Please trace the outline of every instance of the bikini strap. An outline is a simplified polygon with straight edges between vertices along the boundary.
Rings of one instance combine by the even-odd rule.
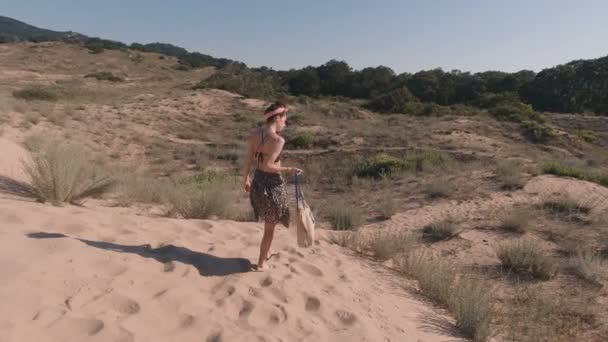
[[[263,128],[262,127],[260,134],[261,138],[260,143],[256,151],[257,167],[258,169],[260,166],[260,157],[263,157],[263,155],[259,150],[261,147],[265,142],[265,137]]]

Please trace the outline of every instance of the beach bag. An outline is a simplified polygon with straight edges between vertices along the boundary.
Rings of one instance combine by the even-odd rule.
[[[315,232],[315,220],[312,211],[306,202],[301,188],[301,184],[300,175],[296,173],[295,178],[296,206],[296,217],[295,217],[297,233],[297,242],[299,247],[309,247],[313,245]]]

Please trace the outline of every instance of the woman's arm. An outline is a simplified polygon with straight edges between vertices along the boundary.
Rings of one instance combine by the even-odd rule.
[[[245,163],[243,166],[243,180],[244,188],[246,192],[249,192],[250,184],[250,177],[251,165],[254,152],[252,146],[252,145],[249,141],[247,144],[247,150],[245,159]]]

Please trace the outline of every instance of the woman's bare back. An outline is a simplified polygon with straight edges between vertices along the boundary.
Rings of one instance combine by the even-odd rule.
[[[248,143],[251,151],[253,152],[254,162],[256,162],[258,168],[266,172],[264,166],[266,159],[271,156],[278,148],[282,148],[284,141],[282,137],[273,132],[270,132],[262,128],[258,128],[251,133],[248,139]],[[280,152],[274,162],[278,166],[280,166]]]

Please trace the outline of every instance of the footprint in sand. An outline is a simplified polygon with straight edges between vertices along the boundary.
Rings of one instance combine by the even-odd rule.
[[[243,306],[242,306],[240,311],[239,312],[239,318],[246,318],[250,315],[254,308],[255,307],[253,303],[246,301],[244,301]]]
[[[207,232],[211,232],[213,229],[213,225],[209,223],[205,222],[201,222],[199,228],[200,229]]]
[[[104,329],[105,325],[103,321],[96,319],[86,319],[72,318],[70,319],[60,320],[52,326],[52,330],[56,329],[58,333],[64,334],[69,333],[70,338],[81,337],[85,338],[89,336],[93,336],[97,334]]]
[[[205,341],[208,342],[222,342],[223,340],[222,334],[223,332],[220,328],[219,330],[214,332],[207,337]]]
[[[182,328],[186,328],[190,327],[194,324],[195,320],[195,318],[193,315],[185,314],[180,318],[180,327]]]
[[[133,333],[121,327],[119,329],[119,336],[113,341],[116,342],[132,342],[135,340],[134,335]]]
[[[356,322],[357,318],[354,314],[347,311],[341,310],[337,310],[335,313],[341,323],[348,326],[352,325]]]
[[[112,305],[112,308],[120,313],[127,315],[131,315],[135,314],[139,312],[141,308],[139,303],[127,297],[122,296],[118,295],[114,295],[110,297],[110,301]]]
[[[235,293],[236,289],[234,286],[230,285],[224,286],[225,285],[220,285],[212,289],[212,293],[215,299],[215,304],[219,307],[223,306],[225,299],[231,296]]]
[[[288,260],[289,263],[293,263],[301,261],[300,260],[300,259],[293,257],[289,257]]]
[[[287,312],[283,306],[279,304],[273,304],[273,306],[279,310],[279,313],[273,312],[270,316],[270,322],[273,324],[280,324],[286,321],[288,317]]]
[[[323,272],[318,268],[310,264],[306,263],[301,263],[299,266],[301,269],[310,274],[316,276],[320,277],[323,276]]]
[[[163,264],[163,272],[165,272],[165,273],[174,271],[176,266],[175,267],[175,263],[172,261],[170,261]]]
[[[321,303],[319,299],[315,297],[311,296],[306,298],[305,309],[307,311],[318,311],[321,305]]]
[[[271,285],[272,285],[273,281],[271,276],[267,276],[269,277],[264,278],[260,284],[263,287],[267,287]]]
[[[249,287],[248,294],[253,297],[257,298],[262,299],[264,298],[263,293],[258,289],[253,287]]]
[[[285,293],[285,292],[280,289],[275,287],[271,287],[269,291],[275,298],[281,302],[286,304],[288,303],[288,299],[286,294]]]
[[[163,296],[167,293],[169,289],[164,289],[160,291],[155,294],[154,294],[153,298],[157,299],[158,298],[162,297]]]

